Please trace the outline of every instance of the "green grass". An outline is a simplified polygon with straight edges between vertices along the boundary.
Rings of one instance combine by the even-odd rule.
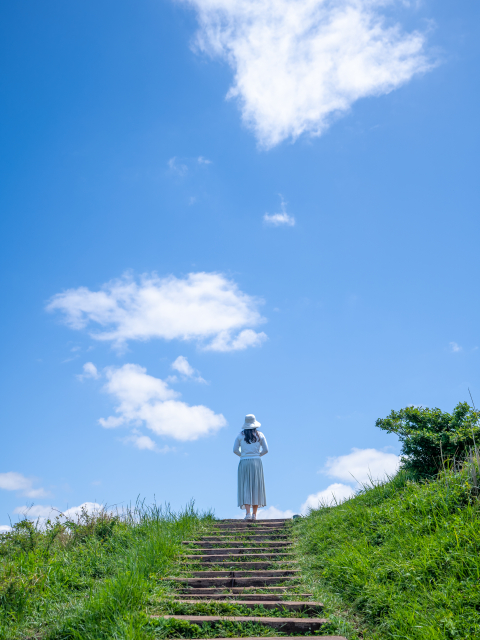
[[[149,630],[149,621],[144,612],[150,599],[169,585],[163,586],[162,579],[168,575],[182,549],[181,541],[209,529],[212,518],[209,514],[199,515],[191,505],[179,514],[156,507],[146,508],[142,505],[120,518],[104,513],[94,517],[84,514],[80,521],[63,524],[51,523],[43,530],[26,521],[18,524],[13,532],[0,536],[0,639],[7,640],[26,638],[44,638],[49,640],[133,638],[152,638],[153,629]]]
[[[168,615],[193,615],[216,616],[245,616],[293,618],[297,618],[301,617],[308,618],[312,614],[306,613],[289,611],[284,608],[276,610],[274,609],[268,609],[261,605],[259,605],[254,608],[244,606],[241,604],[232,604],[227,601],[189,604],[180,603],[174,600],[166,599],[152,606],[151,612],[155,614]],[[188,595],[185,595],[185,599],[188,599]]]
[[[410,482],[403,471],[388,483],[364,489],[357,496],[336,507],[326,507],[315,510],[296,524],[297,552],[306,583],[318,599],[325,603],[328,616],[349,640],[360,636],[367,640],[466,640],[480,637],[480,504],[471,485],[468,471],[443,472],[436,481],[424,483]]]

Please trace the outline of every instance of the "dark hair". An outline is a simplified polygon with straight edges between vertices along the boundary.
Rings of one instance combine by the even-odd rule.
[[[260,439],[256,431],[256,429],[244,429],[242,432],[243,435],[247,444],[251,444],[253,442],[258,442]]]

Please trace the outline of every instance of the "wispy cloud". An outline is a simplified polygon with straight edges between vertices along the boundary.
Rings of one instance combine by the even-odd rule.
[[[425,52],[426,35],[416,31],[407,34],[399,24],[386,19],[382,13],[385,5],[404,6],[402,2],[375,0],[254,0],[184,0],[197,9],[200,27],[196,42],[197,50],[225,59],[234,71],[234,82],[226,97],[239,99],[244,123],[254,131],[261,145],[271,147],[288,138],[295,139],[303,133],[319,135],[325,131],[334,118],[348,111],[354,102],[361,98],[385,94],[407,82],[416,74],[429,70],[433,66]]]
[[[204,166],[213,164],[213,162],[204,156],[179,158],[175,156],[168,160],[167,164],[171,173],[179,177],[186,177],[189,172],[194,170],[197,165]]]
[[[286,212],[286,206],[287,204],[281,195],[281,213],[276,213],[272,214],[264,213],[263,219],[265,224],[271,226],[295,226],[295,218]]]
[[[222,414],[216,414],[210,409],[202,405],[191,406],[179,400],[180,394],[169,387],[167,382],[147,374],[146,369],[134,364],[127,364],[117,368],[111,367],[106,369],[107,383],[103,389],[115,398],[117,405],[115,410],[116,414],[105,419],[101,418],[98,422],[105,428],[116,428],[122,426],[133,426],[134,430],[128,440],[138,448],[155,450],[156,445],[150,438],[139,434],[138,426],[143,425],[157,435],[170,437],[180,441],[189,441],[213,434],[228,423]]]
[[[183,178],[188,172],[188,166],[178,161],[177,157],[173,157],[168,160],[168,166],[171,172]]]
[[[197,341],[203,349],[221,351],[232,351],[260,345],[267,336],[250,328],[266,321],[259,312],[261,300],[243,293],[234,282],[221,274],[200,272],[190,274],[184,278],[168,277],[160,278],[155,274],[143,275],[138,282],[128,274],[119,279],[108,282],[97,292],[84,287],[68,290],[53,297],[47,305],[47,311],[59,311],[63,313],[66,324],[73,329],[80,330],[92,324],[99,326],[102,330],[90,334],[93,339],[110,342],[121,349],[129,339],[145,341],[154,338],[169,340]]]
[[[158,453],[168,453],[175,450],[174,448],[167,446],[160,447],[148,436],[140,433],[137,429],[132,430],[132,434],[122,439],[125,444],[132,444],[136,448],[140,450],[147,450],[152,451]]]
[[[455,342],[450,342],[449,345],[450,351],[453,353],[457,353],[462,351],[463,349],[462,347]]]
[[[23,495],[32,498],[46,497],[47,493],[43,488],[34,487],[36,483],[34,479],[28,478],[17,472],[8,472],[4,473],[0,473],[0,489],[11,491],[17,491]]]

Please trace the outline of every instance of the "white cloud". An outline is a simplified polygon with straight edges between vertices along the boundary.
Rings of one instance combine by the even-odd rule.
[[[182,177],[186,175],[188,171],[188,167],[184,164],[178,161],[176,157],[172,157],[167,163],[171,171]]]
[[[159,448],[155,442],[148,436],[145,435],[134,429],[131,435],[124,438],[123,441],[126,444],[133,444],[133,446],[140,450],[148,450],[153,451],[157,453],[167,453],[175,450],[173,447],[166,446]]]
[[[14,509],[14,513],[22,515],[29,519],[42,521],[48,518],[53,519],[59,516],[63,518],[76,520],[83,510],[91,515],[104,510],[101,504],[90,502],[86,502],[78,506],[69,508],[64,511],[52,506],[43,505],[21,506]]]
[[[146,369],[134,364],[126,364],[119,368],[110,367],[106,371],[107,381],[104,390],[115,397],[118,403],[116,410],[117,415],[98,420],[104,428],[112,428],[124,425],[138,426],[143,424],[156,435],[169,436],[180,441],[195,440],[203,436],[211,435],[227,424],[223,414],[216,414],[210,409],[202,405],[190,406],[176,399],[181,394],[169,388],[167,382],[146,374]]]
[[[350,454],[337,457],[332,457],[328,459],[323,472],[330,476],[341,480],[353,482],[356,481],[361,484],[368,483],[371,479],[375,481],[384,479],[388,476],[392,476],[397,472],[400,462],[399,456],[391,453],[387,453],[374,449],[361,449],[353,448]]]
[[[265,213],[263,217],[264,223],[269,226],[295,226],[295,218],[286,212],[286,202],[281,195],[281,213],[269,214]]]
[[[350,454],[333,458],[329,458],[323,472],[329,475],[354,484],[357,479],[360,484],[368,483],[370,478],[377,480],[385,479],[387,475],[392,475],[397,472],[400,460],[398,456],[373,449],[353,449]],[[355,495],[355,488],[349,484],[337,483],[330,484],[326,489],[310,494],[297,512],[288,509],[283,511],[273,506],[258,511],[258,519],[290,518],[297,513],[305,515],[312,509],[317,509],[322,506],[334,506],[341,503]]]
[[[265,213],[263,217],[264,222],[268,225],[273,226],[295,226],[295,218],[286,213],[281,213],[271,214]]]
[[[201,164],[212,164],[212,161],[202,156],[199,156],[197,159],[198,163]]]
[[[82,381],[88,378],[98,379],[100,376],[96,367],[92,362],[88,362],[83,365],[83,369],[84,373],[79,375],[78,373],[77,378]]]
[[[188,362],[187,358],[183,356],[179,356],[172,364],[172,368],[187,377],[191,377],[195,374],[195,370],[193,368]]]
[[[259,509],[257,515],[257,519],[261,520],[266,519],[271,519],[292,518],[296,512],[289,510],[283,511],[273,506],[271,506],[263,509]]]
[[[147,450],[156,451],[156,443],[148,436],[135,433],[127,437],[123,440],[127,443],[131,443],[137,448],[141,450]]]
[[[80,505],[76,507],[72,507],[62,512],[62,515],[69,519],[76,519],[84,511],[90,515],[98,513],[104,510],[104,506],[100,504],[92,502],[85,502]]]
[[[33,505],[29,506],[25,505],[23,506],[17,507],[13,510],[15,514],[20,514],[30,519],[46,518],[51,517],[55,518],[60,513],[55,507],[42,505]]]
[[[0,534],[5,533],[6,533],[12,530],[12,529],[13,528],[8,525],[0,525]]]
[[[177,371],[185,378],[190,378],[198,382],[203,383],[207,382],[200,376],[199,372],[194,369],[189,363],[186,357],[180,355],[171,365],[173,369]]]
[[[455,342],[451,342],[449,343],[450,351],[454,353],[455,353],[459,352],[463,350],[463,348]]]
[[[267,335],[263,332],[257,333],[250,329],[242,330],[234,339],[228,331],[219,333],[211,343],[205,347],[206,350],[221,351],[225,352],[228,351],[243,350],[249,347],[256,347],[261,345],[267,339]]]
[[[227,98],[238,98],[245,124],[254,131],[261,145],[271,147],[288,138],[295,139],[303,133],[319,135],[326,130],[334,118],[348,111],[352,104],[360,98],[385,94],[407,82],[416,74],[424,72],[432,67],[424,52],[426,36],[416,31],[406,34],[400,24],[389,23],[381,13],[386,4],[395,7],[404,3],[392,0],[243,0],[184,0],[197,9],[200,27],[196,43],[197,49],[226,60],[234,71],[234,81]]]
[[[308,513],[309,509],[316,509],[320,506],[334,506],[346,500],[354,495],[354,491],[352,487],[341,483],[333,483],[326,489],[314,494],[309,495],[301,507],[301,513],[304,514]]]
[[[17,491],[28,497],[35,498],[47,496],[47,492],[42,488],[34,488],[34,480],[27,478],[20,473],[12,472],[7,472],[5,473],[0,473],[0,489],[11,491]]]
[[[205,349],[223,351],[238,350],[261,344],[266,338],[264,333],[257,333],[250,328],[266,321],[257,310],[262,301],[240,291],[236,284],[221,274],[200,272],[190,274],[184,278],[167,277],[160,278],[154,274],[142,276],[137,283],[129,274],[105,284],[100,291],[92,291],[85,287],[68,290],[53,297],[47,305],[47,311],[63,311],[66,324],[73,329],[81,330],[92,323],[104,329],[91,335],[95,340],[110,341],[121,348],[128,340],[148,340],[153,338],[174,339],[199,342]]]

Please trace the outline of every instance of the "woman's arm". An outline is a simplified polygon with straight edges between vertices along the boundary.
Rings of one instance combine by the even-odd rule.
[[[233,449],[233,453],[240,457],[241,457],[240,437],[240,435],[238,435],[235,440]]]
[[[259,455],[261,456],[259,457],[266,455],[268,452],[268,445],[265,437],[262,433],[262,435],[260,439],[260,443],[262,447],[262,450]]]

